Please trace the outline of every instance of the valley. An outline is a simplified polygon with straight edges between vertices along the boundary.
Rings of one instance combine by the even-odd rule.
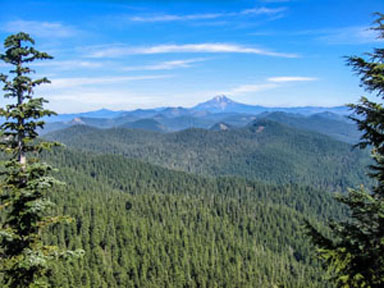
[[[64,143],[67,147],[55,149],[50,154],[44,154],[44,159],[59,169],[59,179],[68,184],[63,188],[56,189],[51,195],[57,205],[57,214],[70,214],[76,220],[69,225],[54,227],[45,237],[45,242],[73,249],[77,247],[85,250],[85,257],[68,265],[60,264],[54,265],[50,282],[54,287],[59,283],[64,287],[305,287],[331,287],[320,264],[314,260],[313,248],[309,242],[303,225],[307,220],[327,235],[326,222],[330,219],[344,219],[348,213],[346,208],[334,200],[334,192],[345,193],[346,189],[363,183],[371,185],[365,176],[370,159],[368,152],[352,149],[350,142],[358,135],[355,128],[343,115],[324,112],[308,116],[283,112],[266,112],[246,116],[235,113],[226,116],[227,122],[217,122],[213,127],[184,129],[172,132],[164,130],[162,124],[143,111],[139,112],[141,119],[114,127],[116,123],[123,123],[119,117],[105,118],[76,116],[68,127],[43,134],[44,139]],[[179,122],[181,116],[177,113],[165,120]],[[222,117],[221,113],[208,116],[215,121]],[[208,111],[201,110],[202,115],[209,115]]]
[[[352,1],[240,0],[232,1],[150,0],[110,1],[69,0],[63,1],[3,0],[0,6],[0,99],[0,288],[384,288],[384,282],[384,21],[384,2],[379,0]]]

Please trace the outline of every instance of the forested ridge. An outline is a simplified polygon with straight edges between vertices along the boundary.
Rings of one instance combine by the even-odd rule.
[[[333,200],[330,194],[308,187],[293,185],[282,186],[236,178],[204,178],[155,166],[113,155],[99,155],[68,149],[56,149],[46,160],[53,163],[60,169],[59,178],[69,184],[53,193],[52,199],[58,206],[58,212],[71,215],[75,220],[71,225],[54,227],[46,236],[46,242],[71,248],[84,248],[85,257],[68,264],[55,264],[51,280],[53,287],[332,287],[323,278],[323,272],[318,264],[313,262],[311,245],[303,234],[302,225],[305,218],[321,227],[318,220],[330,217],[341,218],[344,213],[342,207]]]
[[[147,131],[118,128],[103,130],[81,125],[76,126],[46,135],[47,139],[56,140],[85,151],[123,155],[128,158],[134,158],[165,167],[204,175],[219,176],[236,176],[256,180],[268,181],[280,184],[291,183],[310,185],[331,190],[344,190],[349,187],[362,183],[369,184],[366,177],[366,167],[370,160],[367,152],[353,149],[352,145],[337,141],[322,134],[292,128],[273,121],[263,119],[256,121],[247,127],[225,131],[212,131],[201,129],[190,129],[178,132],[165,134]]]
[[[384,60],[384,48],[377,47],[362,56],[345,56],[346,63],[358,77],[365,94],[356,102],[346,94],[355,95],[338,66],[335,58],[348,44],[349,52],[384,39],[384,13],[374,12],[375,19],[368,31],[352,24],[359,11],[381,7],[374,1],[363,5],[331,6],[313,8],[282,1],[262,1],[257,5],[246,3],[196,3],[167,3],[165,8],[159,3],[111,3],[101,0],[95,5],[79,1],[37,3],[23,0],[2,5],[5,16],[0,33],[16,33],[5,37],[0,53],[0,87],[4,100],[0,112],[0,288],[295,288],[384,288]],[[209,91],[225,91],[234,101],[223,95],[186,107],[172,105],[189,105],[207,95]],[[45,47],[52,52],[45,52],[36,47],[34,36]],[[239,99],[249,99],[253,104],[240,104]],[[345,19],[345,28],[333,26]],[[347,40],[344,34],[357,34]],[[340,18],[340,7],[347,13]],[[358,21],[367,23],[360,14]],[[262,38],[263,48],[256,44]]]
[[[55,214],[71,215],[75,221],[66,225],[58,225],[44,232],[44,243],[72,249],[82,248],[85,252],[84,257],[66,262],[55,262],[47,279],[53,287],[286,287],[331,287],[320,264],[315,260],[313,247],[305,234],[303,225],[307,220],[327,235],[323,224],[329,219],[343,219],[347,213],[346,209],[334,200],[331,191],[343,189],[344,185],[320,183],[333,183],[325,171],[315,179],[306,165],[299,176],[308,180],[300,182],[280,177],[295,165],[291,161],[301,153],[300,163],[313,163],[319,161],[317,169],[334,168],[334,159],[347,161],[335,169],[341,169],[355,161],[357,172],[341,174],[340,183],[357,183],[364,172],[360,165],[367,160],[365,152],[352,151],[350,145],[332,140],[328,137],[287,127],[269,120],[260,120],[245,128],[231,131],[212,131],[193,129],[170,134],[124,129],[101,130],[85,126],[76,126],[47,137],[65,142],[71,147],[56,148],[42,155],[44,160],[58,168],[57,178],[68,184],[52,191],[51,200],[56,203]],[[173,155],[183,157],[202,149],[201,163],[207,165],[216,158],[217,164],[224,165],[222,154],[236,162],[230,148],[238,153],[256,146],[252,166],[244,167],[232,176],[222,171],[215,173],[190,173],[163,167],[167,165],[146,157],[155,150],[158,156],[169,148]],[[132,145],[140,157],[132,160]],[[264,174],[246,174],[251,168]],[[317,156],[308,160],[309,150]],[[193,163],[194,158],[187,158],[184,163]],[[266,170],[266,162],[272,170]],[[333,187],[329,191],[323,187]]]
[[[331,287],[320,264],[314,257],[313,246],[305,233],[304,224],[309,222],[321,233],[329,236],[330,229],[323,224],[330,219],[341,220],[348,216],[348,210],[332,198],[334,191],[344,192],[346,187],[362,182],[366,173],[363,167],[370,162],[366,151],[353,151],[351,145],[314,132],[305,131],[266,119],[256,120],[245,127],[222,131],[190,129],[168,134],[158,132],[120,128],[102,130],[80,125],[47,135],[46,139],[64,142],[69,148],[39,139],[34,129],[43,122],[24,122],[22,106],[7,106],[6,116],[15,115],[17,122],[4,122],[3,139],[9,146],[0,156],[7,161],[1,175],[3,193],[0,218],[4,223],[1,232],[2,242],[3,272],[0,280],[8,287],[97,287],[291,287]],[[53,114],[48,110],[39,111],[43,98],[37,99],[37,107],[28,95],[33,117]],[[27,34],[15,35],[16,52],[23,38],[33,43]],[[12,151],[16,159],[5,156],[6,151]],[[53,176],[67,184],[63,188]],[[52,167],[57,167],[59,172],[55,175]],[[26,80],[19,72],[18,78]],[[66,225],[58,225],[65,220]]]
[[[347,117],[327,112],[319,113],[306,117],[299,114],[286,113],[282,112],[275,112],[258,115],[257,118],[264,118],[278,122],[288,126],[294,127],[300,129],[317,132],[331,137],[337,140],[353,144],[357,143],[362,133],[357,128],[356,124],[352,122]]]

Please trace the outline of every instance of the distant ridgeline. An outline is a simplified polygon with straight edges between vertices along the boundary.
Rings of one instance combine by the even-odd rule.
[[[368,153],[354,148],[349,144],[340,142],[322,134],[297,129],[266,119],[260,119],[252,122],[244,128],[228,129],[221,131],[198,129],[189,129],[172,133],[165,133],[117,128],[103,130],[86,126],[76,126],[44,135],[47,139],[59,141],[71,147],[94,152],[108,154],[117,154],[129,158],[133,158],[172,169],[212,176],[235,176],[281,184],[288,183],[306,184],[330,190],[343,190],[349,187],[364,183],[368,184],[365,175],[369,160]]]
[[[45,138],[62,142],[69,147],[54,150],[52,154],[45,155],[47,161],[60,169],[59,177],[67,183],[66,187],[53,191],[52,198],[57,204],[58,213],[72,215],[76,221],[66,226],[56,227],[44,237],[48,243],[85,249],[86,253],[84,259],[54,265],[50,280],[53,287],[301,287],[333,287],[325,279],[325,273],[313,257],[313,248],[303,234],[302,226],[305,218],[327,234],[322,225],[329,218],[342,219],[348,212],[332,198],[332,193],[367,182],[365,175],[370,159],[367,152],[352,149],[352,145],[359,136],[355,126],[345,118],[346,108],[339,107],[330,112],[321,108],[299,108],[298,114],[287,113],[294,111],[264,111],[258,106],[250,106],[234,102],[225,97],[218,97],[189,109],[171,108],[114,112],[103,110],[80,115],[62,115],[47,126]]]
[[[214,129],[220,123],[234,128],[239,127],[244,127],[254,120],[264,118],[272,120],[297,128],[318,132],[333,137],[338,140],[355,144],[360,135],[354,124],[345,117],[350,111],[345,107],[307,107],[277,108],[247,105],[235,102],[224,96],[218,96],[213,99],[191,108],[173,107],[150,109],[139,109],[132,111],[114,111],[103,109],[97,111],[74,114],[64,114],[45,119],[49,122],[46,127],[42,132],[43,134],[76,125],[86,125],[101,128],[107,128],[120,127],[153,131],[172,132],[192,128]]]

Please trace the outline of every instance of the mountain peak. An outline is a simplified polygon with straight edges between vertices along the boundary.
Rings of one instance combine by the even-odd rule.
[[[229,103],[233,102],[233,101],[224,95],[218,95],[216,96],[207,102],[216,102],[225,103]]]
[[[213,112],[217,112],[224,111],[228,108],[227,107],[236,103],[224,95],[218,95],[213,98],[212,99],[205,102],[201,103],[194,107],[195,109],[200,110],[207,110]]]

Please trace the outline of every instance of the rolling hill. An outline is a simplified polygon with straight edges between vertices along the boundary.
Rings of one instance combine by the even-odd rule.
[[[153,119],[142,119],[132,122],[125,123],[119,126],[119,127],[124,128],[136,129],[152,131],[161,131],[165,132],[167,128],[165,127],[159,122]]]
[[[131,111],[112,111],[105,109],[90,112],[75,114],[64,114],[49,118],[44,130],[38,130],[41,135],[80,124],[104,129],[120,127],[153,131],[173,132],[193,128],[209,129],[217,124],[222,122],[234,127],[243,127],[249,124],[252,120],[266,118],[292,127],[321,133],[332,137],[337,140],[349,143],[356,143],[360,136],[355,124],[348,120],[345,116],[348,110],[344,107],[333,107],[329,108],[319,107],[296,107],[286,108],[254,106],[236,102],[224,96],[218,96],[208,101],[191,108],[175,107],[170,107],[150,109],[139,109]]]
[[[358,150],[352,150],[352,146],[318,133],[296,129],[267,119],[261,119],[253,122],[244,128],[216,131],[201,129],[190,129],[172,133],[163,133],[117,128],[102,130],[80,125],[45,135],[47,139],[59,141],[69,146],[88,151],[121,155],[125,157],[138,159],[172,169],[206,175],[217,176],[229,175],[280,183],[303,183],[331,189],[341,189],[362,183],[366,183],[365,168],[369,162],[368,153]]]
[[[339,115],[328,112],[321,113],[305,116],[298,114],[290,114],[283,112],[273,112],[271,113],[267,113],[257,116],[258,119],[267,119],[275,121],[292,127],[320,133],[331,137],[337,140],[353,144],[356,144],[362,133],[357,128],[356,124],[344,117]]]

